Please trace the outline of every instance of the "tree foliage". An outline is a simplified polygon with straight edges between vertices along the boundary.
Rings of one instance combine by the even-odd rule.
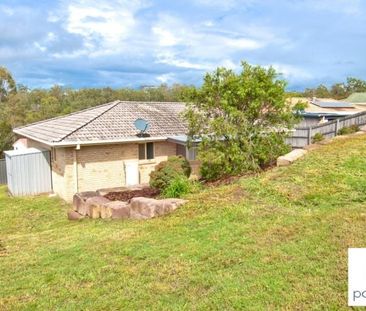
[[[252,66],[243,61],[241,73],[237,74],[233,71],[223,68],[219,68],[214,72],[205,76],[203,86],[199,89],[192,89],[188,96],[190,104],[185,115],[189,125],[189,138],[201,138],[198,154],[201,161],[201,175],[207,179],[215,179],[228,175],[235,175],[262,168],[274,161],[276,157],[289,149],[284,140],[287,135],[287,129],[292,127],[295,122],[295,118],[286,101],[285,90],[286,82],[279,79],[276,71],[272,68],[267,69],[259,66]]]
[[[344,99],[353,93],[358,92],[366,92],[366,81],[356,78],[352,77],[348,77],[346,83],[335,83],[329,88],[322,84],[314,88],[308,88],[304,90],[303,96],[309,97],[328,98],[330,97],[336,99]]]
[[[16,92],[16,84],[10,72],[4,67],[0,67],[0,102],[5,101],[7,97],[11,94]]]

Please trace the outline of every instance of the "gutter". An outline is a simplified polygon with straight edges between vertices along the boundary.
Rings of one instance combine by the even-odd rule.
[[[65,142],[53,142],[47,141],[30,136],[17,131],[17,128],[12,131],[16,134],[30,139],[52,147],[75,147],[79,145],[82,146],[95,145],[112,144],[131,143],[150,142],[167,141],[168,137],[163,136],[135,138],[135,137],[128,138],[115,140],[103,140],[87,141]]]

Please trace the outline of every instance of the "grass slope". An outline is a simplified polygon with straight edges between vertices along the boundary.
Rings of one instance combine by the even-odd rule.
[[[165,309],[174,310],[241,309],[254,310],[273,309],[302,310],[347,309],[347,247],[365,247],[366,235],[366,135],[346,139],[339,139],[312,152],[291,167],[275,169],[256,177],[242,179],[236,184],[205,190],[189,197],[190,203],[167,217],[145,221],[94,221],[68,222],[65,217],[67,206],[56,198],[8,198],[2,186],[0,199],[0,310],[32,309],[73,310]]]

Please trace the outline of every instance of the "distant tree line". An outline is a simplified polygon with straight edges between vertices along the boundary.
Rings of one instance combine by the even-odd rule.
[[[305,97],[332,98],[337,99],[344,99],[353,93],[358,92],[366,92],[366,81],[352,77],[349,77],[345,83],[335,83],[329,88],[323,84],[321,84],[314,88],[306,88],[304,92],[301,95]]]

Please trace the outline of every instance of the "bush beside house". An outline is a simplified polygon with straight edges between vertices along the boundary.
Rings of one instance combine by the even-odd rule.
[[[150,186],[161,191],[163,196],[173,198],[171,197],[178,198],[185,194],[189,193],[191,189],[191,183],[189,179],[191,172],[191,168],[189,162],[182,156],[170,156],[167,161],[160,162],[156,167],[155,171],[151,172],[150,177]]]
[[[162,190],[168,187],[169,184],[177,177],[185,176],[188,179],[191,173],[191,168],[189,162],[182,156],[170,156],[167,161],[163,161],[156,166],[155,170],[150,173],[150,186],[157,189]]]

